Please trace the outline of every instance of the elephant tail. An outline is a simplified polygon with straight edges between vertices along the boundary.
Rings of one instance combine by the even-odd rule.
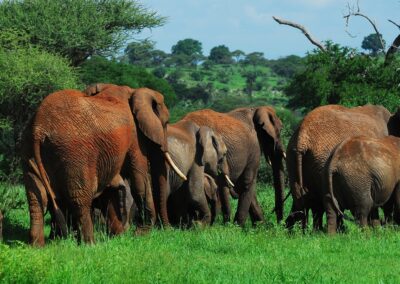
[[[305,194],[305,191],[303,183],[303,174],[302,170],[303,164],[302,166],[303,155],[301,152],[297,152],[296,155],[296,168],[297,180],[300,190],[303,195]]]
[[[328,192],[329,194],[335,210],[340,216],[345,216],[343,212],[341,211],[337,200],[334,195],[333,184],[333,173],[334,171],[333,166],[334,154],[336,151],[334,150],[330,158],[330,161],[328,161],[327,174],[327,180]]]
[[[34,158],[36,162],[38,170],[39,176],[43,184],[49,199],[50,199],[52,206],[50,206],[51,213],[55,220],[57,226],[59,227],[61,235],[64,239],[67,235],[67,228],[66,221],[62,212],[58,206],[55,200],[55,195],[50,185],[50,182],[47,174],[42,162],[41,158],[40,143],[40,139],[34,139],[33,152],[34,150]]]

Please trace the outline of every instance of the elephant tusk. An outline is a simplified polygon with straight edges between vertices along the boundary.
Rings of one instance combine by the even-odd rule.
[[[285,160],[286,160],[286,152],[284,151],[282,151],[282,155]]]
[[[229,186],[234,187],[234,184],[230,179],[228,175],[225,175],[225,178]]]
[[[271,167],[272,165],[270,158],[268,156],[267,161],[267,162]]]
[[[179,169],[172,160],[172,159],[168,152],[165,152],[165,157],[168,163],[179,176],[180,177],[184,180],[185,180],[186,182],[187,178]]]

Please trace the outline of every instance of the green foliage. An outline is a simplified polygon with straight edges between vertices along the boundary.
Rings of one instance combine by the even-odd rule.
[[[380,39],[383,37],[381,36],[383,35],[374,33],[364,37],[364,38],[362,42],[362,48],[370,51],[373,56],[377,55],[378,51],[383,49],[382,48],[382,47]],[[382,41],[384,45],[386,44],[384,40],[382,38]]]
[[[213,47],[210,51],[210,53],[208,59],[213,62],[217,64],[229,64],[233,63],[231,52],[230,52],[228,47],[224,45],[218,45],[220,46]]]
[[[381,104],[393,112],[397,108],[400,94],[399,90],[400,78],[397,71],[400,67],[400,61],[396,60],[386,67],[380,58],[366,56],[358,54],[355,50],[346,47],[342,47],[336,44],[328,43],[326,52],[317,50],[307,56],[304,70],[296,74],[286,89],[286,92],[290,98],[289,105],[296,108],[303,107],[308,111],[318,106],[328,104],[341,104],[347,106],[365,105],[366,103]]]
[[[297,73],[298,73],[304,69],[304,58],[294,55],[290,55],[285,57],[274,60],[268,60],[267,65],[271,67],[272,71],[281,76],[287,78],[291,78]]]
[[[8,0],[0,2],[0,26],[4,29],[16,29],[29,35],[30,41],[33,45],[38,45],[52,53],[61,55],[68,58],[74,66],[78,65],[93,54],[112,55],[124,44],[131,34],[136,33],[145,28],[155,27],[163,24],[165,20],[154,12],[148,10],[136,1],[125,0],[21,0]]]
[[[143,87],[147,87],[158,91],[164,95],[165,101],[168,106],[172,106],[177,99],[173,90],[166,80],[157,77],[147,71],[143,68],[106,59],[102,57],[93,57],[82,64],[81,73],[81,79],[86,85],[99,82],[116,84],[129,86],[133,88]]]
[[[169,65],[176,66],[181,66],[188,65],[197,66],[198,62],[203,58],[202,47],[202,43],[197,40],[192,39],[188,38],[189,39],[180,40],[174,45],[172,47],[172,54],[169,60]]]
[[[202,43],[197,40],[192,39],[188,38],[189,39],[180,40],[174,45],[173,45],[171,50],[173,55],[182,54],[189,56],[196,55],[200,56],[203,55],[202,52]]]
[[[27,36],[24,32],[14,33],[16,30],[3,30],[0,37],[0,86],[0,179],[5,179],[13,181],[20,179],[20,173],[17,152],[17,146],[23,130],[29,119],[34,113],[41,100],[47,95],[57,90],[78,87],[77,77],[73,69],[70,68],[67,60],[51,54],[41,49],[30,46],[27,42]]]
[[[253,52],[246,55],[242,63],[243,64],[247,65],[251,65],[256,66],[265,64],[264,52]]]
[[[144,67],[149,66],[151,66],[151,54],[154,49],[155,42],[148,40],[143,40],[145,41],[133,42],[129,43],[125,49],[124,51],[127,59],[128,63],[135,65]]]
[[[6,214],[12,210],[17,209],[19,209],[23,207],[26,207],[26,197],[25,193],[20,187],[11,185],[11,184],[6,183],[2,182],[0,184],[0,211],[4,214]]]

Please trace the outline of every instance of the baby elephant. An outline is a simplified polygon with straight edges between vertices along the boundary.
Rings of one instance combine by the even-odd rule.
[[[399,225],[400,217],[400,194],[399,190],[400,174],[400,139],[392,136],[380,138],[371,138],[363,136],[357,136],[345,140],[336,147],[328,161],[326,172],[326,182],[324,198],[324,204],[327,214],[328,234],[336,234],[338,216],[339,217],[343,216],[343,210],[350,209],[357,222],[362,226],[366,226],[368,222],[368,216],[390,200],[394,202],[394,221]]]

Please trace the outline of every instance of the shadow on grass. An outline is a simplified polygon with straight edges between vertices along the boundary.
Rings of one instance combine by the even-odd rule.
[[[22,242],[27,244],[29,242],[28,229],[24,224],[13,222],[13,220],[7,216],[5,216],[3,222],[3,242],[7,244],[12,244]]]

